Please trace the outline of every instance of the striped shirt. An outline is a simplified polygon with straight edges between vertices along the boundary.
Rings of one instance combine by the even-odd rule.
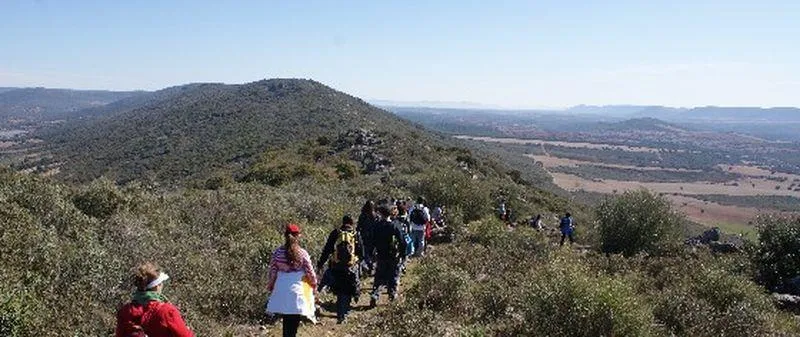
[[[315,290],[317,286],[317,278],[309,255],[307,251],[301,248],[300,249],[302,264],[298,267],[292,266],[288,260],[285,247],[281,246],[272,255],[269,267],[268,289],[271,291],[274,287],[278,272],[290,272],[305,271],[305,278]]]

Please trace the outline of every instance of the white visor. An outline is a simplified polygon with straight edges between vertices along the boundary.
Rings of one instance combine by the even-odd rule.
[[[170,278],[169,277],[166,273],[161,272],[159,275],[156,279],[150,282],[146,287],[147,290],[154,288],[159,285]]]

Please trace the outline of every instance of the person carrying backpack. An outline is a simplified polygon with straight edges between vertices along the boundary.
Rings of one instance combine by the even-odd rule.
[[[419,257],[424,255],[426,233],[429,229],[428,224],[431,218],[429,209],[424,204],[424,199],[420,197],[417,201],[417,203],[412,210],[410,214],[411,226],[411,236],[414,247],[414,256]]]
[[[375,205],[373,201],[369,200],[362,206],[361,212],[357,221],[356,230],[360,235],[363,245],[363,264],[366,270],[366,274],[371,275],[374,269],[374,261],[373,257],[374,253],[374,242],[372,232],[376,222],[377,222],[377,216],[375,210]]]
[[[177,307],[170,303],[162,293],[164,286],[164,281],[168,280],[169,276],[161,271],[157,265],[149,262],[137,267],[134,273],[134,282],[136,289],[131,302],[120,308],[117,314],[117,324],[115,332],[115,337],[193,337],[194,335],[187,327]]]
[[[381,220],[375,225],[374,235],[377,263],[370,303],[370,307],[375,307],[379,297],[381,287],[386,285],[389,295],[390,302],[396,298],[397,287],[399,282],[400,268],[400,261],[405,256],[406,248],[406,243],[404,239],[401,226],[399,222],[393,222],[391,218],[393,205],[388,205],[384,204],[377,209]]]
[[[567,212],[564,217],[560,219],[560,230],[562,234],[560,245],[563,246],[566,237],[569,237],[570,244],[574,243],[574,238],[573,234],[574,230],[574,222],[569,212]]]
[[[406,264],[409,256],[414,255],[414,250],[413,241],[411,237],[411,224],[406,210],[404,206],[400,205],[396,207],[397,211],[397,215],[395,216],[393,221],[398,222],[402,230],[404,239],[406,243],[406,248],[405,253],[400,262],[400,270],[404,273],[406,269]]]
[[[342,225],[330,233],[317,265],[318,270],[322,270],[326,261],[330,265],[325,274],[330,273],[332,281],[330,285],[332,292],[336,295],[337,323],[342,324],[349,313],[353,299],[357,299],[360,293],[360,271],[359,262],[363,255],[363,245],[359,233],[355,230],[353,220],[350,215],[345,215],[342,220]]]

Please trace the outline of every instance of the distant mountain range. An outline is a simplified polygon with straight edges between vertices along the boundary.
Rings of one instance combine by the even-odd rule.
[[[649,117],[672,121],[678,121],[682,122],[693,121],[749,122],[800,122],[800,109],[792,107],[761,108],[757,107],[717,107],[713,106],[689,108],[675,108],[660,106],[629,106],[625,105],[615,106],[588,106],[582,105],[567,109],[567,112],[574,113],[634,118],[641,117]]]
[[[595,106],[591,105],[580,105],[565,109],[508,109],[474,103],[426,102],[404,102],[382,101],[375,100],[371,102],[392,111],[405,113],[448,114],[470,115],[476,113],[496,115],[528,117],[564,115],[579,115],[596,116],[591,118],[608,119],[655,118],[667,121],[683,123],[692,122],[709,122],[742,123],[750,122],[765,123],[782,123],[787,122],[800,123],[800,108],[788,107],[763,108],[759,107],[718,107],[714,106],[687,108],[678,108],[662,106],[618,105]]]
[[[10,119],[20,119],[30,121],[52,120],[70,118],[75,113],[84,109],[101,106],[126,98],[142,95],[146,93],[142,91],[130,91],[124,92],[89,90],[54,89],[40,88],[0,88],[0,122],[4,122]]]

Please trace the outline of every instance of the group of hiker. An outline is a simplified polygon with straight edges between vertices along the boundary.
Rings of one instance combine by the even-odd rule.
[[[376,306],[383,288],[387,290],[389,302],[396,300],[399,282],[409,258],[424,257],[434,230],[445,228],[444,206],[429,208],[423,198],[418,198],[415,203],[410,200],[386,200],[365,202],[357,219],[344,214],[340,225],[329,233],[319,259],[314,265],[311,255],[299,245],[302,231],[299,225],[287,224],[283,231],[284,243],[274,251],[270,259],[267,289],[270,294],[264,311],[270,315],[278,315],[283,319],[283,336],[295,336],[302,321],[316,322],[319,293],[328,290],[336,296],[337,324],[345,323],[353,302],[358,302],[361,294],[361,279],[372,276],[374,279],[369,304],[371,308]],[[131,301],[118,311],[116,337],[153,337],[168,336],[189,337],[194,335],[187,327],[177,308],[169,302],[162,293],[164,282],[170,278],[153,263],[144,263],[134,271],[135,290]],[[574,243],[574,220],[569,212],[559,220],[560,246],[568,239]],[[498,212],[500,219],[512,224],[512,212],[501,202]],[[538,230],[543,228],[543,216],[539,214],[529,220],[528,224]]]
[[[374,276],[373,288],[370,294],[370,307],[376,306],[381,290],[385,286],[390,302],[396,299],[400,275],[404,271],[408,257],[422,257],[427,249],[426,240],[430,239],[433,227],[444,226],[443,218],[444,212],[442,207],[435,207],[433,214],[423,198],[418,198],[416,203],[405,200],[381,200],[377,204],[371,201],[364,203],[356,224],[348,214],[343,217],[341,227],[334,229],[329,235],[317,265],[317,270],[325,270],[317,290],[330,289],[336,296],[337,323],[343,323],[350,310],[350,303],[358,300],[360,293],[360,281],[363,276]]]
[[[270,259],[267,289],[270,294],[265,309],[266,313],[280,316],[283,321],[283,336],[295,336],[302,321],[316,322],[317,301],[319,292],[328,290],[336,296],[337,323],[344,323],[351,309],[351,303],[359,301],[361,290],[361,279],[370,276],[374,277],[369,306],[373,308],[377,305],[382,288],[386,288],[389,300],[394,301],[397,297],[398,285],[409,258],[424,256],[434,229],[444,227],[444,206],[429,208],[422,197],[413,202],[409,200],[383,200],[376,202],[366,201],[356,221],[349,214],[342,217],[341,225],[331,231],[315,266],[307,251],[300,246],[301,228],[295,224],[286,225],[283,232],[284,244],[275,250]],[[194,335],[187,327],[178,310],[162,294],[163,284],[169,277],[154,264],[148,262],[138,267],[135,273],[135,291],[131,302],[118,311],[116,337],[167,336],[189,337]]]
[[[563,246],[563,245],[568,237],[570,244],[574,243],[574,235],[575,225],[574,220],[571,214],[568,211],[564,216],[559,218],[559,222],[558,227],[561,237],[559,245]],[[499,219],[505,223],[509,227],[515,227],[516,225],[514,214],[510,208],[506,206],[505,202],[500,202],[496,210],[496,213]],[[544,229],[543,217],[541,213],[531,217],[528,221],[528,225],[538,231],[540,231]]]

